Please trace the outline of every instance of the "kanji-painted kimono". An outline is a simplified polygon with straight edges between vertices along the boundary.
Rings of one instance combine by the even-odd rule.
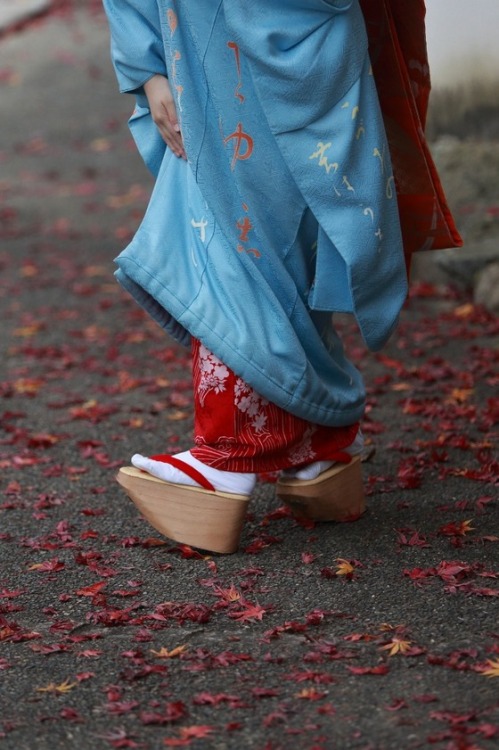
[[[265,398],[301,418],[323,425],[349,425],[362,418],[365,391],[359,372],[347,358],[331,322],[334,311],[354,314],[368,348],[375,350],[383,346],[393,330],[406,295],[407,277],[403,236],[410,251],[458,242],[425,146],[420,123],[425,115],[427,70],[403,66],[404,57],[397,45],[397,25],[387,2],[345,0],[104,0],[111,30],[112,55],[121,91],[136,94],[136,106],[130,125],[140,151],[156,179],[148,210],[131,244],[117,257],[119,283],[176,339],[187,344],[193,336]],[[174,92],[187,161],[175,157],[164,144],[151,118],[142,86],[154,74],[166,75]],[[392,89],[385,92],[388,126],[396,146],[393,161],[375,83],[376,61]],[[421,1],[401,2],[419,13],[415,31],[421,30]],[[419,90],[414,89],[406,71],[419,75]],[[399,111],[408,123],[400,125]]]

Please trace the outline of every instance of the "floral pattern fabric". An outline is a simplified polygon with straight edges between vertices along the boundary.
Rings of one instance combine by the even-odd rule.
[[[206,464],[222,470],[259,473],[275,471],[308,464],[320,460],[342,460],[341,452],[353,442],[359,427],[358,423],[343,427],[329,427],[313,424],[297,417],[265,399],[226,366],[198,340],[193,339],[193,374],[195,409],[195,447],[190,452],[199,460]]]

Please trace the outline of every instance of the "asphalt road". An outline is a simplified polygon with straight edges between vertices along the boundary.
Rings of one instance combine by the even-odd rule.
[[[497,320],[450,290],[423,283],[414,286],[398,332],[381,355],[367,354],[350,323],[343,323],[345,341],[370,386],[364,431],[377,452],[365,468],[370,510],[359,522],[341,525],[300,525],[277,505],[270,480],[258,484],[239,552],[231,556],[203,555],[158,538],[137,515],[114,482],[114,472],[132,453],[189,448],[192,423],[188,356],[141,313],[113,282],[113,259],[138,227],[152,184],[132,145],[125,122],[133,102],[118,95],[108,56],[107,28],[99,13],[54,15],[0,42],[0,317],[0,749],[160,747],[395,750],[420,748],[486,750],[499,747],[499,524],[497,498],[498,462],[493,450],[497,434]]]

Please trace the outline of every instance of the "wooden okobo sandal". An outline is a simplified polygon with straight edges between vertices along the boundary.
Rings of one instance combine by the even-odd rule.
[[[362,477],[360,456],[354,456],[349,463],[336,464],[312,480],[302,480],[294,478],[280,478],[276,485],[276,494],[279,499],[288,505],[296,516],[319,521],[326,521],[347,522],[357,520],[365,511],[365,497]]]
[[[250,496],[218,492],[208,480],[191,467],[174,459],[184,473],[188,474],[202,486],[196,487],[166,482],[132,466],[120,468],[116,478],[140,512],[157,531],[175,541],[217,553],[231,553],[237,550]]]

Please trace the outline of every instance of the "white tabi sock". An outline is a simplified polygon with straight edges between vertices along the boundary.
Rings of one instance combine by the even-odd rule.
[[[214,487],[216,491],[242,495],[250,495],[256,483],[256,474],[224,471],[206,465],[191,455],[190,451],[174,454],[174,458],[180,460],[194,468],[208,480]],[[180,470],[169,464],[143,456],[135,453],[131,460],[133,466],[147,472],[157,478],[167,482],[189,486],[199,486],[197,482]]]

